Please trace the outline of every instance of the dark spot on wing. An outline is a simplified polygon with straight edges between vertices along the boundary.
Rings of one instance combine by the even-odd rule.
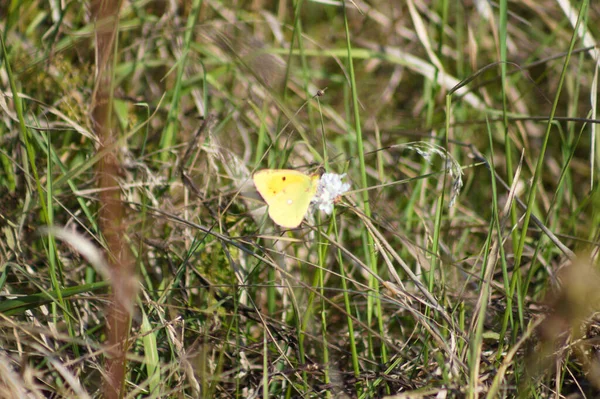
[[[286,176],[283,176],[282,179],[282,181],[285,181],[286,180]]]

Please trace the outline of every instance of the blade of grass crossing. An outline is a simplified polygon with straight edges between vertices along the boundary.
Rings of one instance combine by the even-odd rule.
[[[32,132],[32,137],[48,159],[48,164],[56,165],[60,168],[62,176],[69,176],[69,171],[63,163],[52,146],[50,144],[50,137],[51,131],[47,131],[48,140],[44,140],[44,138],[40,132],[33,130]],[[79,226],[87,230],[91,235],[98,234],[99,229],[92,211],[87,205],[85,200],[81,196],[76,194],[78,190],[75,181],[70,178],[66,178],[66,182],[72,192],[76,197],[78,203],[86,218],[85,222],[79,221]],[[89,264],[86,269],[86,283],[93,283],[95,278],[95,269]],[[57,188],[53,177],[51,175],[48,179],[52,179],[52,191],[55,192]],[[87,228],[91,225],[91,231]],[[55,197],[53,193],[51,197]],[[50,165],[48,170],[51,170]]]
[[[29,295],[7,300],[0,302],[0,313],[6,316],[18,315],[23,314],[28,310],[38,308],[46,304],[56,301],[56,297],[50,292],[44,291],[42,286],[39,293]],[[91,293],[99,290],[104,289],[108,286],[108,282],[99,282],[90,284],[65,288],[62,293],[64,298],[66,298],[84,293]],[[22,269],[21,273],[26,273]]]
[[[498,33],[499,35],[500,57],[501,78],[502,88],[501,92],[502,96],[502,109],[504,132],[504,153],[506,161],[506,170],[507,182],[509,186],[513,186],[513,172],[512,147],[509,132],[509,128],[507,102],[507,51],[507,35],[508,11],[507,0],[500,0]],[[517,228],[512,230],[513,251],[517,253],[519,247],[518,242],[519,237]],[[517,208],[513,205],[511,212],[511,221],[513,226],[517,226],[518,222]],[[518,267],[516,267],[513,276],[513,280],[519,285],[519,273],[517,273]],[[523,327],[522,308],[519,305],[519,319],[521,327]],[[513,290],[508,290],[507,301],[512,301]],[[518,331],[517,329],[513,329],[515,335]],[[512,308],[509,305],[508,309]]]
[[[499,24],[498,29],[500,52],[500,61],[501,81],[502,87],[501,91],[502,97],[502,110],[504,133],[504,152],[506,159],[506,173],[508,186],[512,186],[513,182],[513,171],[512,148],[509,132],[508,110],[507,99],[507,35],[508,11],[507,0],[500,0],[499,5]],[[513,226],[517,226],[518,220],[517,209],[514,205],[511,210],[511,219]],[[513,244],[513,251],[517,252],[518,232],[515,228],[512,232]]]
[[[490,155],[488,162],[491,174],[492,204],[493,208],[492,211],[498,213],[499,206],[497,201],[498,197],[498,194],[496,182],[496,169],[494,161],[494,141],[492,129],[489,121],[486,116],[487,135],[490,148]],[[500,245],[500,259],[502,271],[503,283],[503,287],[506,292],[509,292],[510,284],[510,280],[508,267],[508,263],[506,257],[506,253],[503,245]],[[512,310],[512,298],[507,295],[507,304],[498,342],[504,342],[504,338],[507,330],[509,321],[513,323]],[[500,360],[504,353],[504,345],[498,345],[496,360]]]
[[[53,233],[49,230],[48,237],[48,259],[50,270],[51,280],[62,306],[67,309],[69,314],[74,314],[69,302],[63,302],[62,299],[63,274],[61,262],[57,259],[57,250],[55,238]],[[47,187],[46,191],[47,211],[47,224],[50,229],[54,226],[53,198],[54,198],[52,169],[53,169],[52,157],[49,152],[47,155]],[[65,319],[70,337],[74,339],[77,335],[73,325],[71,317],[66,316]],[[56,302],[52,304],[54,322],[57,323],[63,318],[57,312]],[[47,147],[52,149],[51,140],[51,132],[47,131]],[[75,343],[72,348],[76,356],[79,356],[79,347]]]
[[[323,344],[323,363],[325,368],[324,373],[324,383],[329,385],[331,382],[330,378],[327,325],[325,293],[324,284],[325,284],[324,271],[327,270],[327,257],[329,246],[324,237],[323,234],[319,234],[319,245],[318,249],[319,261],[319,283],[321,298],[321,324]],[[319,98],[317,95],[316,100],[319,113],[319,119],[323,152],[323,158],[324,166],[328,172],[330,168],[328,161],[329,161],[323,116]],[[335,232],[335,239],[339,242],[339,236],[336,227],[336,214],[334,209],[329,222],[327,235],[329,236],[332,232]],[[331,397],[331,392],[329,389],[326,393],[327,397]],[[320,216],[317,228],[321,230]],[[348,292],[344,289],[343,294],[347,296]],[[302,40],[299,37],[299,42]]]
[[[301,32],[300,20],[302,15],[301,12],[303,4],[303,0],[297,0],[297,1],[294,7],[294,19],[293,23],[292,36],[290,41],[289,50],[287,53],[286,66],[285,73],[283,81],[283,88],[282,98],[284,103],[287,99],[288,87],[287,81],[288,83],[290,76],[290,68],[292,64],[291,60],[294,53],[294,42],[296,39],[300,40]]]
[[[324,366],[324,374],[323,378],[326,385],[331,384],[330,376],[329,363],[328,340],[327,317],[325,295],[325,278],[324,274],[327,269],[327,256],[329,245],[324,239],[323,235],[319,234],[318,248],[319,264],[320,266],[317,271],[318,277],[318,287],[317,287],[321,300],[320,306],[322,343],[322,351],[323,349],[322,359]],[[334,218],[333,217],[329,225],[329,234],[333,228],[333,222]],[[326,394],[327,399],[331,397],[331,391],[327,389]]]
[[[192,39],[194,30],[201,8],[202,0],[194,0],[191,11],[187,20],[182,53],[177,66],[177,76],[167,119],[167,124],[164,133],[161,137],[160,147],[163,149],[168,149],[174,145],[176,128],[178,128],[178,124],[180,109],[179,107],[182,93],[181,93],[185,69]],[[161,160],[166,163],[170,155],[170,151],[163,151],[161,154]]]
[[[45,141],[43,136],[38,131],[32,131],[32,137],[40,148],[44,151],[46,156],[52,158],[47,161],[59,167],[63,176],[67,176],[68,170],[61,160],[52,146],[48,147],[49,139]],[[86,204],[84,199],[77,195],[77,187],[73,179],[67,177],[66,181],[73,194],[77,196],[77,200],[82,210],[86,216],[86,222],[90,224],[94,233],[98,233],[98,227],[92,212]],[[52,183],[53,191],[57,189],[53,178],[53,185]],[[49,130],[46,134],[51,134]]]
[[[161,372],[156,335],[156,331],[154,331],[145,311],[142,303],[138,300],[139,307],[142,313],[142,321],[141,326],[142,342],[144,350],[144,362],[146,367],[148,388],[150,393],[150,398],[155,398],[159,397],[160,393],[159,387],[161,382],[160,377]]]
[[[336,254],[340,271],[340,276],[343,293],[348,329],[349,343],[352,355],[352,364],[355,377],[359,377],[360,373],[359,359],[355,340],[353,319],[350,315],[352,314],[351,299],[348,290],[347,278],[344,265],[345,264],[341,249],[338,246]],[[338,227],[334,218],[333,220],[333,228],[336,239],[339,239]],[[360,382],[357,381],[356,387],[358,392],[362,391]]]
[[[561,207],[561,201],[564,196],[560,194],[563,190],[563,186],[565,182],[570,180],[569,171],[569,165],[575,154],[576,149],[581,137],[586,130],[588,124],[583,124],[580,129],[578,135],[572,139],[568,146],[570,151],[566,154],[566,158],[559,177],[556,187],[556,192],[552,199],[548,208],[548,213],[544,222],[547,226],[551,219],[552,219],[553,225],[550,226],[550,230],[557,231],[557,227],[555,224],[559,222],[560,217],[556,214],[554,218],[551,218],[552,210],[556,213],[560,211]],[[532,262],[522,289],[522,295],[524,296],[528,294],[529,285],[540,266],[537,255],[541,251],[545,236],[541,236],[537,243],[532,258]],[[548,256],[552,256],[553,254],[549,252]],[[569,192],[573,192],[573,190],[569,190]]]
[[[311,73],[310,66],[307,61],[307,57],[305,52],[305,48],[303,40],[303,32],[301,18],[295,18],[296,25],[295,29],[298,33],[296,34],[298,46],[298,53],[301,66],[302,75],[304,92],[309,95],[313,95],[316,93],[309,93],[309,86],[311,82]],[[311,130],[315,132],[315,112],[312,106],[308,106],[306,110],[308,118],[309,125]],[[302,1],[298,1],[298,3],[302,3]]]
[[[15,109],[17,113],[21,138],[25,146],[26,157],[27,161],[23,165],[26,173],[30,166],[34,181],[30,183],[36,187],[41,208],[41,213],[42,219],[50,228],[53,221],[49,213],[48,206],[52,204],[52,192],[51,187],[44,202],[44,191],[42,187],[41,182],[35,161],[35,150],[31,141],[31,133],[26,126],[23,110],[23,104],[18,92],[16,82],[10,64],[10,58],[8,54],[4,40],[4,36],[0,34],[0,41],[4,62],[12,93]],[[64,283],[62,276],[62,270],[60,270],[60,265],[57,261],[56,245],[53,237],[50,233],[47,244],[43,239],[45,249],[49,256],[49,262],[51,270],[51,283],[58,302],[62,309],[69,309],[62,296],[62,287]],[[68,315],[65,318],[69,333],[73,338],[75,333],[72,324],[72,320]],[[48,155],[48,175],[47,182],[51,185],[51,157]],[[61,318],[56,313],[57,309],[53,306],[53,314],[56,322]],[[73,349],[78,352],[78,347],[74,345]],[[29,176],[29,172],[24,175]]]
[[[493,172],[491,173],[492,193],[492,216],[487,238],[483,249],[484,257],[482,262],[480,294],[478,300],[476,308],[478,310],[475,314],[472,321],[470,330],[472,333],[469,340],[470,350],[470,368],[468,397],[473,398],[478,397],[479,387],[480,366],[481,360],[484,325],[490,296],[494,270],[499,258],[503,257],[502,248],[503,242],[502,225],[500,221],[500,214],[497,201],[497,191],[496,184]],[[503,214],[510,213],[511,202],[514,195],[516,186],[513,185],[505,208]],[[518,175],[521,171],[519,166],[514,180],[518,180]]]
[[[343,12],[344,26],[346,38],[347,56],[347,61],[352,99],[357,148],[360,166],[361,188],[367,188],[368,184],[367,181],[362,132],[361,127],[357,88],[353,64],[352,47],[350,39],[350,30],[346,8],[347,2],[344,0],[343,7]],[[369,286],[374,290],[374,295],[368,295],[368,310],[367,319],[368,325],[371,325],[372,315],[375,314],[377,318],[379,332],[381,336],[385,336],[385,329],[383,323],[382,306],[379,294],[379,283],[374,277],[369,276]],[[365,228],[363,230],[363,243],[368,250],[367,262],[373,273],[377,274],[377,261],[376,252],[371,248],[374,248],[374,241]],[[370,218],[372,216],[368,200],[368,192],[366,190],[362,192],[362,205],[366,216]],[[387,363],[388,359],[386,345],[382,340],[380,349],[381,363]]]
[[[548,121],[536,167],[532,180],[531,187],[527,202],[527,206],[517,250],[515,254],[515,267],[509,293],[509,296],[512,296],[520,282],[520,275],[519,271],[530,219],[536,197],[537,187],[542,174],[545,156],[546,151],[552,127],[566,75],[569,64],[574,47],[579,37],[577,33],[582,20],[587,10],[588,4],[588,0],[584,0],[581,4],[576,25],[573,31],[569,47],[561,73]],[[517,299],[519,300],[519,312],[521,329],[524,329],[523,310],[523,299],[519,292]]]

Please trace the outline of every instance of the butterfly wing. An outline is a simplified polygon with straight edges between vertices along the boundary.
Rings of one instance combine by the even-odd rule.
[[[282,227],[291,228],[295,228],[301,223],[316,192],[318,186],[319,176],[310,176],[294,170],[284,169],[268,169],[257,172],[253,177],[256,188],[267,203],[269,207],[269,215],[274,222]]]

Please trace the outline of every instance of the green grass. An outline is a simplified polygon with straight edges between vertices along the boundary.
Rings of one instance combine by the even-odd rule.
[[[338,3],[121,2],[106,0],[106,6],[25,0],[0,7],[0,234],[0,397],[214,398],[595,397],[600,393],[598,350],[600,196],[599,190],[600,141],[597,136],[598,60],[594,40],[599,37],[600,6],[594,1],[474,2],[429,1]],[[271,222],[252,183],[252,173],[263,168],[293,168],[309,173],[345,173],[353,188],[337,202],[333,215],[310,211],[299,229],[285,230]]]

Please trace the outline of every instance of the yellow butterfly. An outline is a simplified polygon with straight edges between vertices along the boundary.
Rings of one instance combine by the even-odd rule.
[[[320,176],[318,175],[308,175],[298,171],[287,169],[267,169],[256,172],[253,176],[254,183],[258,191],[266,202],[269,207],[268,211],[269,215],[274,222],[279,225],[286,228],[294,228],[300,225],[304,217],[307,212],[311,201],[317,192]]]

